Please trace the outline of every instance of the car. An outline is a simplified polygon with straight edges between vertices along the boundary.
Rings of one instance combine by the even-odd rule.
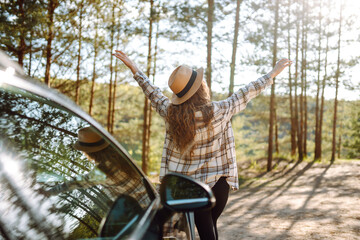
[[[215,204],[214,196],[208,186],[189,177],[174,173],[167,174],[161,182],[159,193],[123,147],[97,122],[65,96],[41,83],[26,76],[18,65],[10,60],[4,53],[0,52],[0,239],[141,239],[150,240],[163,238],[164,223],[177,213],[187,213],[187,239],[194,239],[194,226],[188,213],[198,210],[210,208]],[[99,139],[86,142],[79,134],[85,130]],[[90,153],[79,147],[79,143],[84,147],[101,146],[101,150]]]

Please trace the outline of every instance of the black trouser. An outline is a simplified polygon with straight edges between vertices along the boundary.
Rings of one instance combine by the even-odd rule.
[[[229,186],[226,180],[226,177],[221,177],[212,188],[212,190],[216,199],[216,203],[215,207],[209,210],[200,211],[194,212],[196,226],[201,240],[217,240],[218,238],[217,228],[216,224],[219,217],[224,209],[228,199],[229,190]]]

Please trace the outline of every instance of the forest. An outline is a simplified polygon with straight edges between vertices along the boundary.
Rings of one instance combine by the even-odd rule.
[[[153,110],[134,80],[130,71],[111,54],[117,49],[125,51],[141,68],[144,73],[170,97],[166,82],[172,70],[179,64],[186,64],[194,68],[205,67],[204,75],[214,101],[224,99],[238,89],[271,70],[279,59],[286,58],[293,60],[292,66],[277,77],[271,88],[250,102],[246,110],[232,118],[238,163],[249,161],[255,165],[257,160],[266,159],[266,171],[271,171],[279,159],[306,161],[333,162],[337,159],[360,159],[360,83],[359,79],[360,39],[359,2],[347,0],[238,0],[208,1],[131,0],[0,0],[0,49],[21,65],[28,75],[65,94],[106,128],[129,152],[147,175],[156,175],[159,170],[166,123]]]

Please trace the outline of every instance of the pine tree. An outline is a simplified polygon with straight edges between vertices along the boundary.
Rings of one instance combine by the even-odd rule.
[[[291,141],[291,155],[292,159],[295,156],[296,152],[296,120],[294,110],[293,102],[294,100],[292,95],[293,91],[292,75],[291,68],[289,68],[289,77],[288,75],[289,81],[289,97],[290,117],[290,121],[291,125],[290,129]],[[288,55],[288,59],[292,59],[291,56],[292,49],[291,46],[291,37],[290,30],[292,26],[291,18],[291,8],[292,0],[288,0],[287,13],[287,23],[288,25],[287,30]]]
[[[149,101],[147,97],[145,97],[144,100],[144,113],[143,136],[142,159],[142,169],[146,175],[148,171],[149,160],[150,138],[151,130],[150,132],[151,124],[151,106]],[[150,12],[149,21],[148,44],[148,50],[147,61],[146,76],[150,76],[151,65],[152,59],[152,51],[153,25],[155,14],[154,4],[154,0],[150,0]]]
[[[78,43],[77,63],[76,70],[76,78],[75,97],[75,101],[78,105],[79,101],[80,89],[80,78],[81,56],[82,45],[83,37],[83,27],[84,29],[83,23],[85,8],[84,4],[84,0],[79,0],[81,1],[76,3],[79,8],[78,10],[79,14],[79,21],[77,25],[78,31],[78,38],[79,36]]]
[[[46,85],[50,86],[50,72],[52,61],[52,55],[53,57],[52,48],[52,42],[54,38],[55,35],[54,30],[54,18],[55,10],[59,5],[59,4],[58,0],[48,0],[47,7],[47,34],[46,38],[47,42],[46,49],[46,59],[45,76],[44,80]]]
[[[274,136],[273,132],[274,128],[275,112],[275,80],[274,78],[274,82],[271,87],[270,107],[269,126],[268,154],[267,171],[271,171],[272,169],[272,165],[273,143],[273,136]],[[275,7],[274,29],[273,48],[273,63],[272,61],[273,68],[276,64],[277,58],[277,47],[278,35],[279,13],[279,0],[276,0]]]
[[[341,43],[342,27],[343,15],[342,17],[343,11],[343,4],[342,2],[340,6],[339,17],[338,40],[337,53],[338,53],[337,60],[337,67],[335,75],[335,93],[334,108],[333,123],[332,134],[333,132],[332,139],[332,148],[331,161],[333,162],[335,161],[336,145],[336,135],[337,117],[338,97],[339,84],[340,70],[340,63]]]
[[[299,110],[298,112],[299,106],[299,101],[301,105],[300,97],[298,95],[298,86],[299,70],[298,72],[299,66],[299,47],[300,33],[299,14],[297,14],[296,25],[296,41],[295,54],[296,52],[295,61],[295,84],[294,82],[295,88],[295,110],[294,108],[295,114],[296,129],[297,137],[297,141],[298,157],[298,161],[302,161],[303,159],[302,137],[301,118],[301,114],[299,117]]]
[[[88,112],[91,117],[93,111],[94,91],[95,87],[95,83],[97,76],[97,71],[96,66],[99,50],[99,40],[98,42],[99,36],[98,31],[99,27],[100,17],[100,7],[98,2],[94,0],[93,4],[93,8],[95,13],[94,26],[94,30],[95,32],[93,44],[94,53],[93,66],[91,86],[90,91],[89,108]]]
[[[39,2],[35,0],[19,0],[17,1],[1,1],[0,6],[0,18],[1,22],[0,27],[0,48],[12,56],[16,57],[18,62],[22,66],[24,66],[25,60],[27,54],[37,52],[41,50],[42,46],[38,44],[38,40],[40,37],[35,30],[43,20],[42,18],[42,14],[44,10]]]
[[[229,97],[234,91],[234,80],[235,72],[236,56],[238,40],[239,25],[240,11],[240,6],[242,2],[242,0],[237,0],[235,21],[234,28],[234,33],[232,49],[232,55],[230,67],[230,76],[229,93]]]
[[[303,8],[304,14],[304,27],[303,31],[304,37],[304,43],[303,47],[304,57],[302,63],[304,65],[302,69],[304,74],[303,79],[303,105],[304,103],[303,109],[304,113],[303,114],[303,153],[306,157],[307,155],[307,142],[308,130],[307,132],[308,126],[308,116],[307,95],[307,91],[308,85],[307,81],[308,63],[307,55],[308,51],[308,36],[309,32],[308,23],[308,9],[309,9],[307,0],[303,2],[304,6],[304,10]]]
[[[214,8],[215,8],[214,4],[214,0],[207,0],[208,5],[207,26],[207,59],[206,78],[207,84],[208,86],[210,91],[210,95],[212,95],[211,83],[212,79],[211,80],[212,72],[212,44],[213,34],[212,34],[214,18]]]
[[[318,58],[317,75],[316,87],[317,85],[316,97],[315,118],[315,145],[314,156],[314,160],[316,160],[320,158],[321,154],[319,151],[319,143],[320,145],[319,136],[320,136],[319,131],[320,133],[319,113],[320,109],[319,108],[319,102],[320,88],[321,64],[321,54],[322,48],[321,44],[322,38],[322,0],[320,0],[319,5],[319,14],[318,19],[319,23],[318,32]]]

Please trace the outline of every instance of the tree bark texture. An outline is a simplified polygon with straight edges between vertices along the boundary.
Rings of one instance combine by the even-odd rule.
[[[320,85],[321,64],[321,50],[322,30],[322,18],[321,13],[322,5],[322,1],[320,0],[320,4],[319,19],[318,48],[318,56],[317,77],[317,81],[316,83],[317,87],[316,96],[315,117],[315,145],[314,156],[314,160],[316,160],[320,158],[319,147],[319,128],[319,118],[320,112],[319,105]]]
[[[112,104],[112,100],[113,80],[113,58],[111,54],[110,62],[110,73],[109,86],[108,105],[107,124],[107,129],[110,133],[111,129],[111,122]],[[110,53],[112,53],[114,51],[114,47],[115,27],[115,10],[116,6],[115,1],[112,5],[112,22],[110,38]]]
[[[212,96],[212,91],[211,87],[212,87],[211,83],[212,79],[211,80],[212,72],[212,64],[211,60],[212,56],[212,35],[214,16],[214,8],[215,8],[214,4],[214,0],[208,0],[208,10],[207,29],[207,61],[206,78],[207,84],[209,88],[210,92],[210,96]]]
[[[326,34],[326,48],[325,53],[324,74],[322,82],[321,104],[320,107],[319,126],[319,135],[318,139],[319,143],[317,147],[319,148],[318,150],[319,154],[319,158],[321,158],[322,154],[322,129],[323,123],[324,105],[324,100],[325,102],[324,95],[327,77],[327,63],[329,47],[329,36],[330,35]]]
[[[298,160],[301,161],[303,160],[302,143],[302,138],[300,124],[300,118],[298,110],[299,109],[298,98],[298,91],[297,93],[298,85],[298,79],[299,71],[298,73],[299,57],[299,46],[300,30],[299,21],[296,21],[296,49],[295,54],[296,52],[295,63],[295,111],[296,128],[297,136],[297,140],[298,156]]]
[[[149,101],[145,96],[144,103],[144,110],[143,112],[144,116],[143,133],[142,154],[142,170],[146,175],[148,171],[149,159],[150,137],[151,134],[150,129],[151,122],[150,124],[151,114],[151,106]],[[153,24],[154,4],[154,0],[150,0],[150,12],[149,25],[148,46],[147,67],[146,75],[150,77],[151,61],[152,57],[151,53],[152,47],[152,32]]]
[[[82,31],[83,25],[82,27],[83,15],[83,9],[84,11],[83,1],[81,1],[79,8],[80,8],[79,19],[79,25],[78,29],[79,31],[78,50],[77,63],[76,71],[77,75],[75,93],[75,101],[78,105],[79,104],[80,86],[80,73],[81,57],[82,39]]]
[[[274,128],[275,108],[275,80],[274,78],[274,82],[271,87],[270,107],[269,126],[268,150],[267,171],[271,171],[272,169],[272,165],[273,155],[272,157],[273,149],[273,142]],[[278,31],[279,11],[279,0],[276,0],[275,13],[274,33],[273,46],[273,59],[272,63],[273,67],[276,65],[277,55],[277,43]]]
[[[52,61],[52,42],[54,38],[54,14],[55,10],[58,5],[58,4],[57,0],[49,0],[48,5],[47,21],[48,31],[47,37],[46,56],[45,76],[44,78],[45,84],[46,84],[50,87],[51,86],[50,79],[50,72]]]
[[[25,31],[22,27],[20,30],[19,41],[19,48],[17,52],[18,54],[18,61],[19,65],[23,66],[24,62],[24,58],[26,46],[25,39]],[[19,7],[20,18],[24,21],[25,19],[24,1],[24,0],[20,0],[17,2]]]
[[[92,82],[90,92],[89,109],[89,113],[90,117],[92,115],[93,103],[94,95],[95,81],[97,77],[96,72],[96,64],[98,52],[98,40],[97,42],[98,34],[98,26],[99,14],[97,11],[97,16],[95,25],[95,29],[94,48],[94,58],[93,67]]]
[[[338,97],[339,82],[340,68],[340,58],[341,40],[342,20],[342,10],[343,6],[341,3],[339,21],[338,40],[338,46],[337,51],[338,49],[337,68],[335,78],[336,81],[335,86],[335,95],[334,106],[333,125],[332,130],[333,134],[332,139],[332,148],[331,161],[333,162],[335,161],[336,147],[336,131],[337,117]]]
[[[307,10],[307,6],[305,9],[306,14],[305,19],[305,37],[304,41],[305,45],[304,50],[304,93],[304,123],[303,134],[304,134],[303,138],[304,142],[303,146],[304,148],[303,152],[304,156],[307,156],[307,123],[308,119],[307,100],[307,54],[308,46],[307,42],[308,34],[308,25],[307,21],[308,17]]]
[[[240,6],[242,2],[242,0],[237,0],[236,12],[234,30],[234,34],[232,50],[232,55],[230,67],[230,77],[229,92],[229,96],[231,96],[234,91],[234,78],[235,72],[236,58],[237,46],[238,38],[239,26],[240,10]]]
[[[290,120],[291,128],[290,126],[291,144],[291,154],[292,158],[295,156],[296,152],[296,120],[294,114],[293,100],[292,91],[293,93],[292,84],[292,76],[291,69],[289,66],[289,77],[288,75],[289,81],[289,100],[290,116]],[[288,49],[288,59],[291,59],[291,42],[290,27],[289,25],[287,35]],[[288,6],[287,13],[288,17],[287,20],[288,24],[290,24],[291,9],[291,5],[292,1],[288,0]]]

